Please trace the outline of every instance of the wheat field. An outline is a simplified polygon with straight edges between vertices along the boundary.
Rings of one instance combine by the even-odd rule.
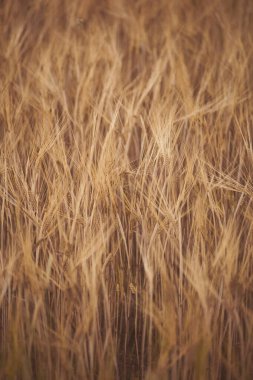
[[[0,5],[0,338],[0,379],[111,380],[143,379],[148,380],[236,380],[253,379],[253,20],[253,1],[247,0],[1,0]]]

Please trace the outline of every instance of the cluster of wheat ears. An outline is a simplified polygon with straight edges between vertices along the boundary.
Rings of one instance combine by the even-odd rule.
[[[253,7],[252,0],[1,0],[0,5],[0,350],[0,379],[48,379],[63,380],[78,379],[121,380],[135,379],[158,380],[253,379]]]

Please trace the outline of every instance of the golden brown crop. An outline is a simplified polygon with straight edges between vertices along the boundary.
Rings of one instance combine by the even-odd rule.
[[[253,379],[253,75],[253,1],[247,0],[1,0],[0,6],[0,379],[41,379],[64,380],[75,379],[218,380]]]

